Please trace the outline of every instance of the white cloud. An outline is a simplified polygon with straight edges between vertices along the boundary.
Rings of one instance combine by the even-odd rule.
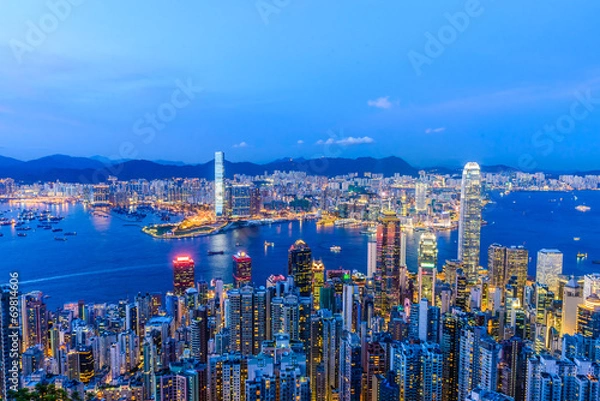
[[[384,96],[386,97],[380,97],[374,100],[368,100],[367,104],[371,107],[374,107],[382,109],[389,109],[393,106],[391,101],[390,103],[389,96]]]
[[[329,145],[336,144],[344,146],[358,145],[365,144],[370,144],[375,142],[373,138],[367,136],[361,137],[350,137],[343,138],[339,139],[330,138],[326,140],[321,140],[317,141],[317,145]]]
[[[436,133],[440,133],[445,131],[447,129],[444,127],[441,127],[437,128],[429,128],[425,130],[426,135],[427,134]]]
[[[299,140],[298,139],[297,144],[300,145],[304,144],[304,141],[303,140]]]
[[[243,148],[248,147],[248,146],[247,142],[243,141],[238,144],[233,145],[234,148]]]

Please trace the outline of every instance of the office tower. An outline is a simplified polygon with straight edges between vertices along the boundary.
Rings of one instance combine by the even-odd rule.
[[[377,243],[376,238],[370,237],[368,242],[367,263],[367,278],[371,278],[375,277],[377,269]]]
[[[505,280],[504,286],[513,278],[516,278],[515,285],[516,283],[517,298],[522,301],[523,299],[523,292],[527,282],[527,278],[529,258],[528,250],[521,246],[512,246],[506,249]]]
[[[95,374],[94,365],[94,357],[91,348],[88,346],[83,346],[78,348],[76,355],[77,356],[79,379],[81,382],[86,384],[89,383]]]
[[[584,276],[583,295],[583,299],[587,299],[590,295],[595,294],[600,296],[600,274],[596,273],[591,273],[593,274],[588,274]]]
[[[389,319],[389,313],[392,307],[399,305],[402,301],[401,290],[401,269],[405,269],[401,264],[402,242],[402,233],[400,220],[393,211],[386,210],[380,215],[377,233],[377,259],[375,283],[376,284],[375,301],[375,308],[384,319]]]
[[[577,323],[576,327],[577,333],[587,337],[596,338],[600,336],[600,298],[597,294],[592,294],[583,302],[585,303],[579,305],[577,309]]]
[[[445,313],[442,319],[442,334],[440,342],[440,346],[444,359],[444,363],[442,375],[443,380],[442,391],[442,399],[445,401],[458,401],[458,379],[460,351],[460,336],[463,325],[463,319],[458,315],[450,313]]]
[[[248,184],[234,184],[229,187],[229,201],[230,215],[235,218],[251,217],[252,213],[252,186]]]
[[[353,318],[355,294],[359,293],[358,292],[358,287],[353,284],[349,283],[343,285],[342,302],[342,307],[344,323],[344,329],[350,332],[354,332],[353,322],[356,320]]]
[[[573,276],[565,285],[563,289],[562,323],[561,325],[563,337],[565,334],[574,335],[577,330],[577,317],[578,305],[582,303],[584,298],[582,296],[582,289],[574,278]]]
[[[456,278],[457,270],[461,270],[462,272],[463,266],[459,259],[451,259],[446,261],[443,267],[443,271],[445,278],[445,282],[449,284],[453,289],[456,284]]]
[[[360,339],[356,333],[345,332],[342,340],[340,356],[340,377],[339,381],[340,387],[340,401],[360,401],[361,397],[362,368],[361,361],[361,344]]]
[[[195,266],[194,262],[191,258],[186,256],[176,258],[173,262],[174,270],[174,277],[173,281],[174,293],[175,296],[184,296],[187,289],[195,287]]]
[[[23,349],[27,349],[35,346],[39,347],[46,353],[47,347],[48,317],[45,303],[43,301],[44,297],[41,292],[36,291],[21,296],[21,303],[22,335]]]
[[[495,287],[504,288],[506,281],[505,275],[506,253],[506,247],[496,243],[491,245],[488,249],[488,275],[490,278],[490,284]]]
[[[208,308],[205,306],[200,306],[199,308],[191,312],[190,333],[190,341],[191,355],[201,363],[206,364],[208,360],[208,344],[210,336],[209,321]]]
[[[418,212],[423,212],[427,210],[427,184],[422,182],[417,182],[415,186],[415,210]]]
[[[466,312],[470,311],[470,291],[468,283],[468,278],[463,269],[458,269],[456,272],[456,279],[454,287],[455,289],[455,299],[454,304],[461,309]]]
[[[219,151],[215,153],[215,213],[216,217],[220,217],[224,215],[225,201],[225,181],[224,152]]]
[[[473,162],[470,162],[465,165],[462,176],[460,209],[459,226],[458,251],[458,258],[464,265],[465,271],[469,278],[474,278],[478,271],[480,255],[480,235],[482,219],[481,178],[481,173],[479,165]]]
[[[245,286],[250,285],[252,280],[252,259],[245,252],[241,251],[233,256],[233,264],[234,280],[235,288],[241,288]]]
[[[422,233],[419,244],[418,262],[419,274],[419,299],[426,299],[429,303],[429,305],[435,305],[435,291],[437,271],[437,256],[438,252],[437,247],[437,242],[435,234],[431,233]]]
[[[322,260],[314,260],[312,268],[312,289],[313,305],[313,309],[316,311],[320,309],[320,298],[321,290],[324,285],[325,267]]]
[[[537,282],[547,285],[550,291],[558,295],[559,277],[562,273],[563,265],[563,254],[559,250],[553,249],[543,249],[538,252],[537,256],[536,279]]]
[[[312,253],[310,248],[303,240],[298,240],[290,247],[288,254],[288,275],[294,277],[294,284],[299,290],[301,296],[306,297],[311,296],[312,286]]]

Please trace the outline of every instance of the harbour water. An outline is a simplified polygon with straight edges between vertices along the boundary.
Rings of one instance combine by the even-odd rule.
[[[367,272],[367,238],[358,228],[318,227],[315,222],[293,222],[240,229],[216,235],[180,240],[157,240],[140,232],[142,223],[136,225],[113,213],[106,218],[93,214],[82,205],[49,205],[54,215],[66,217],[58,226],[66,232],[78,232],[66,241],[55,241],[51,230],[36,229],[37,222],[33,221],[26,237],[19,237],[14,227],[0,227],[0,280],[7,281],[9,272],[19,271],[22,291],[40,290],[49,296],[47,303],[52,307],[82,299],[88,302],[113,302],[142,292],[169,291],[172,286],[172,260],[179,255],[190,255],[196,262],[196,279],[222,277],[226,283],[232,280],[232,255],[242,249],[253,258],[253,281],[264,286],[265,279],[272,274],[287,274],[287,250],[300,237],[313,249],[313,257],[323,259],[327,269],[342,268]],[[556,248],[564,252],[564,273],[578,275],[600,271],[600,265],[593,264],[592,260],[600,260],[600,191],[580,192],[520,192],[502,196],[499,192],[492,195],[493,202],[485,208],[483,218],[489,223],[482,228],[482,265],[487,263],[486,247],[495,242],[505,245],[524,245],[530,252],[529,272],[534,275],[537,250],[544,248]],[[457,231],[438,233],[439,263],[440,270],[444,260],[457,257]],[[408,233],[408,269],[416,270],[419,233]],[[7,216],[14,216],[22,206],[14,203],[0,205],[0,211],[12,210]],[[579,205],[587,205],[592,209],[583,213],[574,208]],[[586,260],[577,261],[578,252],[589,254]],[[209,256],[207,251],[225,251],[222,255]],[[337,254],[329,249],[335,244],[343,250]],[[274,243],[273,247],[264,247],[265,241]]]

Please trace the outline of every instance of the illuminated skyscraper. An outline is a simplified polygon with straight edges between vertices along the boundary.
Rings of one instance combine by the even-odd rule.
[[[437,270],[437,256],[438,252],[437,247],[437,242],[435,234],[431,233],[423,233],[420,238],[418,259],[419,271],[419,299],[427,299],[430,305],[435,305],[435,290]]]
[[[549,290],[558,296],[559,282],[559,277],[562,273],[563,263],[563,254],[559,250],[553,249],[542,249],[537,253],[536,282],[547,285]]]
[[[224,158],[224,152],[219,151],[215,153],[215,215],[219,217],[223,216],[225,204],[225,185],[224,181],[225,177]]]
[[[479,165],[474,162],[468,162],[464,168],[462,178],[459,228],[458,251],[458,258],[463,262],[466,272],[469,277],[475,277],[479,266],[480,252],[480,236],[482,217],[481,182],[481,173]]]
[[[421,182],[417,182],[415,188],[415,208],[417,212],[423,212],[427,210],[427,184]]]
[[[21,299],[21,305],[22,313],[21,317],[22,321],[23,349],[37,346],[46,352],[47,346],[48,317],[45,303],[43,302],[44,296],[40,291],[35,291],[30,293],[23,295]]]
[[[392,306],[401,304],[401,269],[405,268],[401,266],[402,248],[402,237],[401,224],[395,212],[387,210],[382,212],[379,225],[377,231],[377,259],[375,283],[376,283],[376,294],[375,306],[384,318],[389,318],[388,314]]]
[[[309,246],[302,240],[298,240],[290,247],[288,255],[288,275],[293,276],[295,285],[299,289],[301,297],[307,297],[311,295],[312,289],[312,252]]]
[[[251,284],[252,274],[252,259],[244,252],[239,252],[233,256],[233,271],[235,287],[240,288]]]
[[[189,257],[185,256],[183,257],[179,257],[173,261],[174,269],[174,277],[173,281],[174,289],[174,294],[177,296],[184,296],[187,289],[195,287],[195,266],[194,261]]]
[[[582,289],[574,278],[573,276],[565,285],[563,291],[563,304],[562,323],[561,327],[562,331],[562,336],[566,334],[571,335],[575,334],[576,330],[577,320],[578,305],[583,302]]]
[[[323,289],[324,281],[325,267],[322,260],[315,260],[313,263],[312,273],[313,273],[312,285],[313,305],[313,309],[317,312],[320,308],[320,294],[322,287]]]
[[[586,337],[593,338],[598,338],[600,335],[600,298],[595,294],[591,294],[584,302],[578,306],[577,315],[577,333],[581,334]]]

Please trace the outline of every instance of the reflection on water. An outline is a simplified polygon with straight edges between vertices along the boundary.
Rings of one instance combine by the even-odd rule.
[[[359,228],[320,227],[313,221],[295,222],[247,228],[212,236],[177,240],[160,240],[147,236],[120,215],[110,214],[105,218],[95,214],[81,205],[31,205],[0,205],[0,210],[12,209],[15,217],[21,207],[47,209],[66,218],[58,226],[66,232],[75,231],[79,234],[65,242],[54,241],[54,233],[36,228],[36,221],[26,238],[18,238],[13,227],[0,227],[0,254],[2,258],[1,274],[11,271],[20,271],[23,291],[40,290],[50,295],[51,306],[80,299],[88,301],[106,302],[134,296],[139,291],[166,291],[172,288],[172,260],[179,255],[190,255],[196,262],[196,279],[222,277],[227,283],[232,280],[232,255],[243,249],[253,258],[253,280],[262,286],[270,274],[287,274],[287,253],[290,246],[301,237],[313,249],[313,257],[322,259],[328,269],[341,267],[366,272],[368,236],[361,234]],[[590,261],[600,259],[600,235],[596,229],[600,224],[600,192],[578,193],[579,202],[592,206],[590,213],[575,212],[573,201],[549,202],[555,195],[547,193],[524,194],[516,193],[496,200],[497,204],[484,212],[484,219],[494,223],[482,228],[482,263],[487,263],[486,248],[494,242],[510,245],[526,244],[532,257],[529,272],[534,273],[535,255],[538,250],[545,247],[558,248],[565,253],[565,274],[582,274],[600,270],[600,265],[593,265]],[[438,232],[439,264],[440,270],[444,260],[457,257],[457,232]],[[416,271],[419,233],[407,232],[407,262],[410,271]],[[588,259],[577,263],[575,255],[579,252],[589,253]],[[338,254],[330,252],[331,245],[339,245],[343,251]],[[224,255],[207,256],[209,251],[225,251]],[[264,248],[265,241],[274,243],[273,247]],[[160,218],[150,215],[144,223]]]

